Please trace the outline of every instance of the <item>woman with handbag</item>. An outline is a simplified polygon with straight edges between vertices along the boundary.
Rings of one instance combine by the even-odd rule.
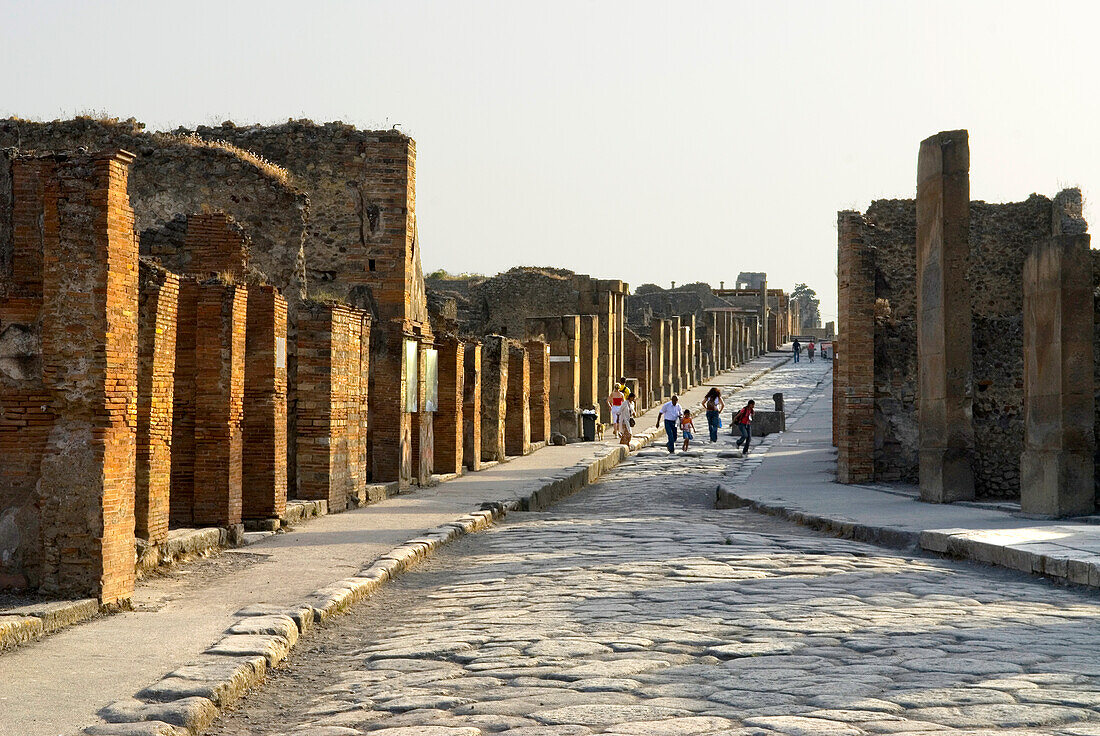
[[[628,390],[618,414],[618,424],[616,428],[620,438],[620,444],[628,444],[632,437],[632,428],[635,424],[634,413],[635,413],[634,394]]]

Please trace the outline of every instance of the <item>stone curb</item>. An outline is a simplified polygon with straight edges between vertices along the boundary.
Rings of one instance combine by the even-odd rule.
[[[0,651],[16,647],[74,624],[88,620],[105,612],[94,598],[37,603],[6,610],[0,614]]]
[[[377,591],[380,587],[454,539],[483,530],[510,512],[542,509],[592,483],[635,452],[649,445],[661,430],[651,427],[636,434],[628,445],[615,446],[600,457],[571,466],[525,497],[483,504],[482,508],[435,527],[393,548],[360,570],[359,574],[335,582],[310,594],[300,604],[291,607],[256,605],[237,611],[238,621],[197,660],[172,672],[130,698],[109,705],[99,711],[101,722],[76,733],[92,736],[197,736],[210,725],[222,709],[238,701],[265,679],[267,669],[281,662],[314,624],[331,618]],[[784,363],[778,363],[747,378],[746,385]]]

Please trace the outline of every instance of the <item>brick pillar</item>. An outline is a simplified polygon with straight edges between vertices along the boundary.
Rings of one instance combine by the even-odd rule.
[[[242,420],[244,389],[244,366],[248,292],[245,287],[208,281],[199,286],[196,310],[195,431],[194,496],[193,520],[196,525],[226,527],[241,523],[242,501]]]
[[[171,481],[171,450],[177,314],[179,295],[179,276],[143,261],[139,270],[140,280],[139,301],[136,488],[135,507],[135,535],[151,542],[158,542],[166,537],[169,526],[169,505]]]
[[[768,322],[767,289],[767,280],[762,278],[760,289],[760,302],[758,320],[758,350],[762,353],[767,351],[769,343]]]
[[[833,408],[838,424],[838,451],[837,470],[839,483],[866,483],[874,479],[873,453],[874,445],[874,323],[875,277],[873,251],[865,245],[863,238],[864,221],[858,212],[845,211],[838,213],[838,302],[840,317],[846,333],[855,347],[850,359],[845,358],[839,376],[838,405]]]
[[[917,209],[917,338],[919,377],[920,499],[931,502],[949,502],[974,498],[972,399],[971,309],[968,277],[969,233],[969,150],[966,130],[941,133],[921,142],[918,166]],[[858,348],[855,334],[845,336],[845,351],[853,355]]]
[[[680,392],[686,391],[693,386],[692,374],[693,354],[693,346],[691,338],[691,329],[685,318],[680,317],[681,325],[679,332],[679,338],[680,360],[679,368],[680,386]]]
[[[547,442],[550,437],[551,414],[550,409],[550,344],[541,340],[531,340],[526,343],[530,373],[530,439],[531,443]]]
[[[463,362],[463,407],[462,412],[463,460],[466,467],[475,471],[480,469],[481,459],[481,412],[482,342],[474,340],[465,343]]]
[[[509,354],[506,338],[498,335],[490,335],[485,338],[482,347],[481,382],[481,459],[485,462],[505,460],[506,455],[505,432],[507,409],[507,395],[509,360]]]
[[[1021,457],[1021,510],[1026,513],[1060,517],[1094,513],[1095,508],[1094,459],[1096,444],[1094,425],[1093,320],[1092,264],[1088,234],[1059,234],[1035,244],[1025,263],[1023,276],[1025,449]]]
[[[224,212],[196,213],[188,216],[184,247],[184,256],[186,260],[186,272],[207,278],[219,275],[229,275],[235,278],[243,278],[246,274],[249,250],[249,239],[243,228]]]
[[[505,440],[506,454],[511,455],[529,455],[531,450],[530,427],[530,406],[531,396],[529,355],[527,349],[517,342],[507,341],[507,346],[509,354],[506,393]]]
[[[536,317],[527,318],[525,326],[527,340],[540,340],[549,343],[549,381],[550,385],[549,406],[551,427],[549,431],[560,433],[570,440],[580,437],[579,424],[581,373],[580,363],[581,339],[580,326],[582,320],[589,318],[576,315]]]
[[[47,595],[70,597],[96,596],[104,604],[130,598],[134,586],[138,309],[138,259],[133,214],[126,189],[132,155],[121,152],[105,156],[76,156],[49,160],[51,165],[32,174],[38,181],[42,218],[31,238],[41,244],[41,375],[55,415],[41,464],[37,490],[40,538],[42,542],[41,591]],[[33,264],[12,264],[19,268],[35,271]],[[16,183],[15,198],[26,196]],[[17,240],[27,236],[16,228]]]
[[[681,321],[679,317],[673,317],[669,321],[670,366],[671,370],[671,393],[679,394],[684,390],[682,364],[683,366],[683,342],[681,330]]]
[[[434,470],[442,474],[454,474],[463,472],[464,372],[465,343],[451,335],[443,335],[436,338],[436,348],[438,352],[438,403],[434,417]]]
[[[651,376],[651,390],[654,402],[659,402],[667,395],[664,378],[665,374],[666,350],[663,320],[653,318],[650,323]]]
[[[367,375],[370,366],[364,366],[364,342],[369,342],[369,333],[363,333],[367,323],[361,310],[342,305],[304,302],[298,308],[298,365],[297,498],[327,501],[331,512],[346,510],[348,495],[356,492],[359,470],[356,463],[365,453],[360,424],[364,393],[362,378]]]
[[[285,514],[287,487],[287,302],[273,286],[252,286],[248,292],[243,419],[242,519],[280,518]]]
[[[194,493],[195,433],[196,339],[196,321],[199,285],[194,279],[185,278],[180,280],[177,319],[175,366],[173,381],[170,508],[170,527],[175,528],[193,527]]]
[[[580,347],[579,361],[580,371],[580,383],[579,400],[581,408],[596,408],[602,399],[599,395],[598,368],[598,318],[594,315],[579,315]]]

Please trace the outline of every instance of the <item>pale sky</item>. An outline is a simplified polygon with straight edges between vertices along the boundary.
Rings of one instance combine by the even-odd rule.
[[[425,269],[493,273],[517,265],[553,265],[637,284],[734,280],[740,270],[768,271],[770,284],[789,288],[804,280],[819,291],[825,320],[835,316],[836,210],[865,208],[874,197],[913,197],[918,141],[938,131],[965,126],[971,132],[972,198],[1007,202],[1077,184],[1088,198],[1100,185],[1100,96],[1096,93],[1098,5],[1085,2],[674,2],[407,2],[337,2],[266,0],[262,2],[65,2],[0,0],[0,115],[45,120],[89,112],[142,119],[153,130],[233,119],[237,123],[338,119],[368,129],[398,124],[418,141],[418,223]]]

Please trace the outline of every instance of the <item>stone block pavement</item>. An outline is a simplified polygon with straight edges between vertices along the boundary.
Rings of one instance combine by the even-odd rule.
[[[267,668],[281,661],[312,624],[346,608],[450,540],[486,526],[509,510],[544,506],[594,481],[628,455],[627,449],[611,440],[552,447],[491,468],[347,513],[326,516],[243,549],[231,550],[140,583],[134,597],[134,610],[91,620],[0,656],[0,735],[34,736],[75,733],[85,728],[99,734],[200,732],[216,715],[217,709],[233,702],[262,679]],[[716,384],[742,387],[789,360],[788,354],[770,354],[716,378]],[[640,416],[632,451],[645,446],[655,436],[653,412]],[[683,394],[686,403],[698,404],[707,388],[703,385]]]
[[[1093,516],[1081,521],[1030,519],[1020,515],[1018,505],[1001,503],[928,504],[918,501],[915,487],[879,485],[844,485],[836,482],[835,450],[831,443],[831,370],[821,362],[813,365],[798,364],[800,369],[820,371],[820,383],[792,415],[788,416],[788,432],[767,438],[753,462],[732,467],[717,490],[717,506],[726,508],[746,506],[838,536],[901,548],[918,548],[943,555],[1061,579],[1071,583],[1100,587],[1100,527]]]

